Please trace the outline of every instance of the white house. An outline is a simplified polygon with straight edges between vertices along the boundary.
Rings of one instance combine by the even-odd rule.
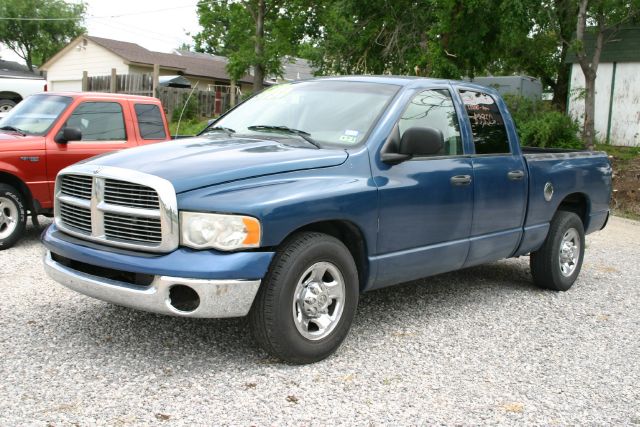
[[[152,74],[154,65],[159,65],[159,76],[174,76],[179,75],[187,79],[193,87],[197,82],[200,89],[211,89],[217,86],[230,86],[231,80],[226,70],[227,58],[221,56],[177,50],[173,53],[162,53],[148,50],[134,43],[83,35],[74,40],[39,68],[46,71],[49,91],[81,91],[83,74],[86,70],[89,77],[110,75],[114,68],[117,74]],[[266,80],[267,85],[283,81],[299,80],[312,77],[312,71],[307,61],[296,58],[286,58],[283,62],[283,78]],[[246,75],[235,83],[241,90],[251,92],[253,76]]]
[[[595,127],[597,139],[614,145],[625,146],[640,146],[640,27],[628,27],[621,29],[614,34],[605,36],[610,39],[604,46],[601,56],[601,60],[597,71],[595,113]],[[570,55],[567,61],[572,62],[568,106],[568,113],[582,123],[584,116],[584,76],[575,56]],[[585,40],[588,55],[592,52],[594,44],[593,38],[589,38]]]
[[[199,81],[199,88],[205,89],[210,86],[229,86],[230,78],[226,71],[226,58],[203,54],[197,55],[158,52],[150,51],[134,43],[83,35],[74,40],[39,68],[46,71],[50,91],[81,91],[83,72],[88,72],[88,77],[110,75],[113,68],[117,74],[152,74],[154,65],[159,65],[159,76],[182,75],[194,85]],[[247,75],[237,83],[242,89],[251,87],[252,77]]]

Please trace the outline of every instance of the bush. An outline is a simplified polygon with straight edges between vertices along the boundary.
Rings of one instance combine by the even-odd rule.
[[[180,119],[181,112],[182,116],[181,121],[197,121],[199,118],[199,104],[197,94],[194,93],[189,99],[189,93],[185,93],[182,97],[182,101],[179,108],[175,108],[172,114],[171,121],[174,122],[178,122]],[[184,107],[184,113],[182,111]]]
[[[504,99],[515,122],[521,145],[533,147],[549,148],[581,149],[585,147],[578,135],[579,131],[579,124],[566,114],[553,109],[549,103],[533,100],[520,96],[506,95]]]
[[[533,147],[549,148],[584,149],[584,144],[578,136],[579,126],[572,118],[558,111],[547,111],[535,115],[530,120],[524,121],[518,126],[518,131],[522,145]]]

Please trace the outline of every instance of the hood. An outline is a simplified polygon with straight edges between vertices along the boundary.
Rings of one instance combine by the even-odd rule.
[[[44,149],[45,138],[41,136],[22,136],[16,133],[8,131],[0,131],[0,152],[15,151],[19,151],[40,150]]]
[[[261,139],[235,138],[222,139],[221,138],[193,138],[170,141],[122,151],[91,159],[87,163],[98,165],[126,168],[161,177],[171,182],[177,193],[226,182],[261,176],[307,169],[335,166],[342,164],[348,156],[344,150],[334,149],[318,149],[286,145],[278,141]]]

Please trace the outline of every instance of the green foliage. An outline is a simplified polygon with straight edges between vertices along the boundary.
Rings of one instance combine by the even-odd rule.
[[[0,20],[0,43],[5,45],[23,59],[32,71],[35,64],[40,65],[45,62],[60,50],[74,38],[82,34],[85,30],[81,24],[86,10],[85,3],[68,3],[63,0],[1,0],[0,5],[0,16],[12,18],[32,17],[37,18],[56,18],[56,20],[39,21],[35,20]]]
[[[572,118],[563,113],[556,111],[545,111],[535,116],[530,120],[522,123],[519,127],[519,132],[522,144],[528,146],[546,148],[556,148],[579,149],[584,148],[584,144],[578,136],[579,126]]]
[[[178,129],[177,125],[177,121],[175,122],[172,121],[169,125],[170,133],[174,137],[178,131],[180,135],[188,135],[193,136],[197,134],[203,130],[208,124],[208,120],[203,120],[205,121],[195,119],[195,120],[182,121]]]
[[[178,122],[180,119],[182,122],[195,121],[200,120],[199,113],[199,104],[197,96],[193,96],[193,94],[190,98],[188,93],[184,93],[182,99],[181,108],[178,108],[173,111],[171,119],[172,122]]]
[[[565,114],[553,109],[551,105],[542,101],[533,100],[520,96],[508,95],[504,97],[516,126],[519,136],[521,145],[525,146],[545,148],[556,148],[579,149],[584,148],[584,144],[578,136],[579,126],[572,118]]]
[[[229,60],[227,70],[231,77],[238,80],[247,74],[251,67],[260,67],[268,75],[282,76],[282,62],[287,55],[297,55],[299,45],[306,34],[314,33],[308,28],[308,8],[304,0],[264,0],[265,11],[264,18],[264,35],[261,40],[256,33],[256,27],[259,23],[259,0],[222,0],[213,2],[200,2],[198,6],[198,15],[202,31],[194,36],[195,47],[197,51],[226,56]]]

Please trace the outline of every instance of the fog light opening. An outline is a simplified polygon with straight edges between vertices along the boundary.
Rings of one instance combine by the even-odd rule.
[[[200,303],[200,299],[198,293],[193,289],[184,285],[173,285],[169,291],[169,302],[172,307],[181,312],[191,312],[197,309]]]

